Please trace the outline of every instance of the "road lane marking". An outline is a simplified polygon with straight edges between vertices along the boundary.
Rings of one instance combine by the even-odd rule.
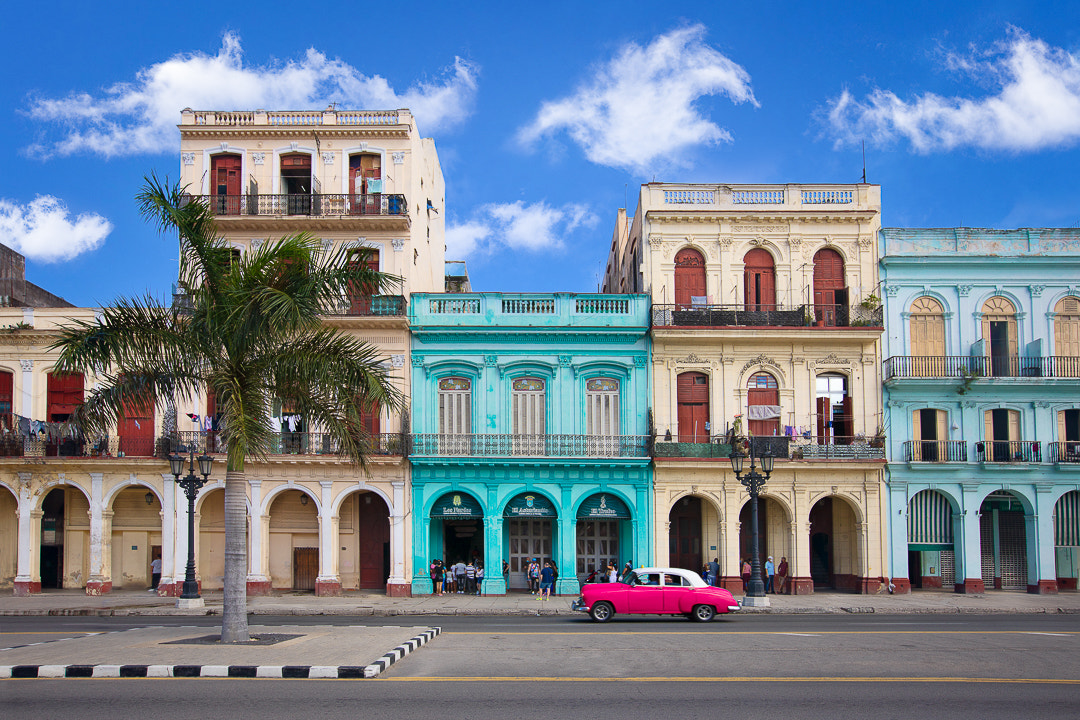
[[[805,637],[820,637],[820,634],[801,633],[793,632],[789,632],[785,633],[777,633],[783,635]]]
[[[444,634],[465,635],[541,635],[545,636],[576,635],[598,636],[603,635],[682,635],[699,636],[704,633],[723,635],[743,635],[754,636],[799,634],[788,631],[729,631],[722,629],[703,630],[696,631],[600,631],[596,630],[566,631],[549,630],[543,631],[468,631],[444,630]],[[997,631],[977,630],[878,630],[856,631],[821,631],[816,635],[877,635],[881,634],[900,635],[948,634],[955,635],[994,635],[1037,634],[1058,635],[1066,637],[1075,637],[1079,633],[1040,633],[1032,631],[1010,630]]]
[[[945,684],[958,683],[1029,684],[1049,684],[1080,685],[1080,679],[1028,678],[931,677],[556,677],[534,676],[508,677],[470,676],[432,676],[428,677],[381,677],[379,682],[559,682],[570,683],[593,682],[640,682],[644,683],[673,682],[677,683],[704,682],[819,683],[929,683]]]
[[[1057,633],[1045,632],[1029,631],[1024,634],[1037,635],[1057,637],[1072,637],[1072,635],[1067,633]]]

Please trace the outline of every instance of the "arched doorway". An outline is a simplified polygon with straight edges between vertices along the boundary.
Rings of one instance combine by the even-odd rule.
[[[813,505],[809,514],[810,526],[809,548],[811,576],[815,591],[826,589],[858,591],[861,562],[859,557],[857,519],[852,508],[844,499],[829,495]]]
[[[305,492],[297,489],[288,489],[274,497],[269,507],[269,571],[272,588],[314,592],[319,570],[319,525],[318,510],[314,499]]]
[[[241,197],[242,157],[237,154],[221,153],[211,156],[211,207],[215,214],[222,215],[240,215]]]
[[[708,376],[699,372],[686,372],[677,376],[678,432],[678,441],[684,443],[707,443],[710,439],[709,401],[709,391]]]
[[[114,588],[131,589],[145,589],[151,587],[151,561],[162,556],[162,528],[161,505],[156,495],[146,486],[136,486],[123,489],[112,499],[112,541],[111,574]]]
[[[1077,590],[1080,571],[1080,492],[1075,490],[1064,494],[1056,503],[1053,517],[1054,523],[1056,566],[1056,575],[1059,589],[1068,590]]]
[[[759,372],[750,377],[747,388],[748,422],[749,431],[752,436],[771,436],[779,434],[781,411],[779,397],[778,382],[774,376],[766,372]]]
[[[536,492],[524,492],[517,495],[507,502],[503,513],[504,519],[505,545],[508,549],[507,558],[510,565],[509,589],[528,589],[527,568],[533,557],[540,562],[554,559],[558,563],[559,559],[554,558],[553,548],[557,546],[554,529],[557,525],[557,509],[550,499]]]
[[[18,500],[14,493],[6,486],[0,486],[0,590],[9,590],[14,587],[14,580],[17,573],[18,539]]]
[[[996,296],[988,299],[982,307],[982,333],[991,376],[1000,377],[1014,376],[1018,374],[1018,340],[1017,323],[1014,305],[1004,297]]]
[[[831,248],[823,248],[814,255],[813,303],[815,308],[815,321],[826,326],[846,326],[848,317],[848,292],[845,285],[844,262],[839,253]]]
[[[911,589],[951,588],[955,583],[955,563],[953,517],[953,509],[947,497],[936,490],[925,490],[916,494],[909,502],[907,527],[908,543],[908,575]]]
[[[440,558],[449,565],[459,561],[484,560],[485,541],[484,530],[484,512],[478,500],[468,493],[454,491],[443,494],[433,505],[430,513],[431,523],[431,547],[434,558]]]
[[[1080,298],[1073,296],[1063,297],[1055,306],[1054,325],[1054,335],[1055,341],[1053,362],[1055,366],[1052,373],[1053,377],[1080,377]]]
[[[713,557],[706,557],[705,547],[706,509],[712,509],[697,496],[684,496],[675,502],[669,513],[669,566],[701,573],[704,566]],[[718,556],[714,551],[713,556]]]
[[[225,489],[215,489],[206,493],[198,499],[197,509],[199,526],[196,571],[203,589],[219,589],[223,588],[225,535]],[[183,580],[186,564],[186,558],[177,560],[177,577]]]
[[[788,579],[790,583],[793,571],[790,530],[790,518],[784,506],[772,497],[760,496],[758,505],[759,537],[759,554],[763,579],[767,583],[765,575],[765,562],[769,556],[773,556],[775,566],[779,567],[782,557],[788,557],[791,568]],[[752,531],[751,514],[751,504],[748,499],[743,505],[740,511],[739,542],[739,558],[751,562]],[[790,584],[785,592],[790,590]]]
[[[376,493],[367,491],[357,491],[346,497],[340,506],[338,527],[340,552],[339,559],[339,574],[343,589],[376,589],[385,590],[391,571],[390,514],[386,502]]]
[[[980,532],[981,572],[984,585],[986,589],[1026,590],[1029,583],[1027,550],[1028,546],[1026,515],[1024,507],[1019,498],[1009,491],[1001,490],[990,493],[983,501],[980,507]]]
[[[706,272],[706,264],[703,255],[697,250],[690,248],[684,248],[677,253],[675,259],[675,275],[674,279],[675,295],[675,303],[678,309],[683,309],[698,305],[707,305]]]
[[[945,333],[944,312],[940,303],[934,298],[924,296],[915,299],[910,306],[909,328],[910,332],[910,352],[912,356],[911,374],[917,377],[938,377],[946,375],[945,359]]]
[[[576,571],[579,583],[583,583],[592,571],[605,568],[610,562],[621,572],[620,552],[623,556],[623,562],[633,562],[632,554],[633,546],[630,526],[632,517],[629,508],[623,500],[609,493],[600,493],[589,496],[581,503],[577,512],[576,533]]]
[[[42,589],[84,588],[89,574],[89,502],[87,496],[76,487],[61,485],[50,490],[43,499],[41,507],[41,523],[39,569]]]
[[[776,310],[776,296],[775,269],[773,256],[766,250],[759,248],[755,248],[746,253],[744,257],[744,287],[745,309],[749,311],[769,311]]]

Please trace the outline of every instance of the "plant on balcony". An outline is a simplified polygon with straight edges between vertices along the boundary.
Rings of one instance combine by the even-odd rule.
[[[196,396],[208,386],[216,389],[217,407],[228,429],[222,438],[227,450],[225,489],[224,603],[221,642],[235,643],[248,641],[246,597],[247,555],[246,460],[267,457],[277,434],[269,422],[275,398],[294,398],[299,413],[310,418],[334,438],[341,453],[362,466],[366,455],[361,416],[370,406],[401,408],[401,394],[391,384],[378,349],[321,323],[321,318],[352,287],[380,288],[395,280],[356,261],[344,251],[327,252],[320,239],[306,233],[284,237],[236,257],[218,232],[212,210],[205,202],[185,199],[183,188],[149,177],[138,199],[141,213],[163,232],[178,233],[180,249],[179,288],[190,301],[185,308],[165,305],[153,298],[120,298],[93,321],[75,322],[65,328],[52,348],[59,350],[58,372],[95,374],[100,382],[73,414],[72,423],[91,438],[114,427],[124,408]]]
[[[875,448],[884,448],[886,437],[884,426],[879,425],[874,434],[869,440],[870,447]]]
[[[870,293],[859,303],[862,308],[870,311],[875,310],[881,306],[881,299],[873,292]]]
[[[972,388],[974,384],[983,375],[977,370],[970,370],[965,367],[960,367],[961,378],[961,382],[955,393],[959,395],[966,395]]]

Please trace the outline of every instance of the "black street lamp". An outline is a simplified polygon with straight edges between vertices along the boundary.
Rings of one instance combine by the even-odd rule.
[[[199,472],[203,477],[198,477],[195,473],[195,463],[194,446],[191,446],[188,473],[184,478],[179,477],[184,470],[184,456],[177,454],[169,455],[170,470],[177,482],[183,489],[188,502],[187,561],[186,572],[178,605],[182,607],[199,606],[199,603],[189,602],[195,600],[201,601],[195,575],[194,538],[194,502],[199,490],[203,487],[211,470],[213,458],[205,453],[198,457]]]
[[[735,446],[731,451],[730,460],[734,474],[749,492],[751,505],[751,575],[748,588],[746,590],[747,606],[768,606],[768,602],[761,573],[759,542],[758,502],[759,495],[772,473],[775,459],[767,453],[760,458],[764,476],[756,470],[754,454],[750,454],[751,464],[749,469],[744,475],[743,470],[745,457]]]

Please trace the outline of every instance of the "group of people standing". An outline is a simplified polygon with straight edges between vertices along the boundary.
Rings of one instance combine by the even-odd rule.
[[[483,564],[477,560],[471,560],[466,564],[462,559],[452,565],[445,565],[441,559],[433,559],[429,568],[430,576],[433,583],[433,595],[442,595],[446,593],[451,593],[481,595],[484,572]]]
[[[763,580],[765,584],[765,593],[783,594],[787,585],[789,570],[789,565],[786,557],[782,557],[778,566],[774,564],[773,556],[767,556],[763,569]],[[744,589],[748,589],[751,577],[752,570],[750,558],[745,558],[740,561]]]
[[[546,560],[541,567],[538,557],[531,559],[526,572],[531,593],[541,599],[549,599],[558,576],[558,568],[553,560]]]

